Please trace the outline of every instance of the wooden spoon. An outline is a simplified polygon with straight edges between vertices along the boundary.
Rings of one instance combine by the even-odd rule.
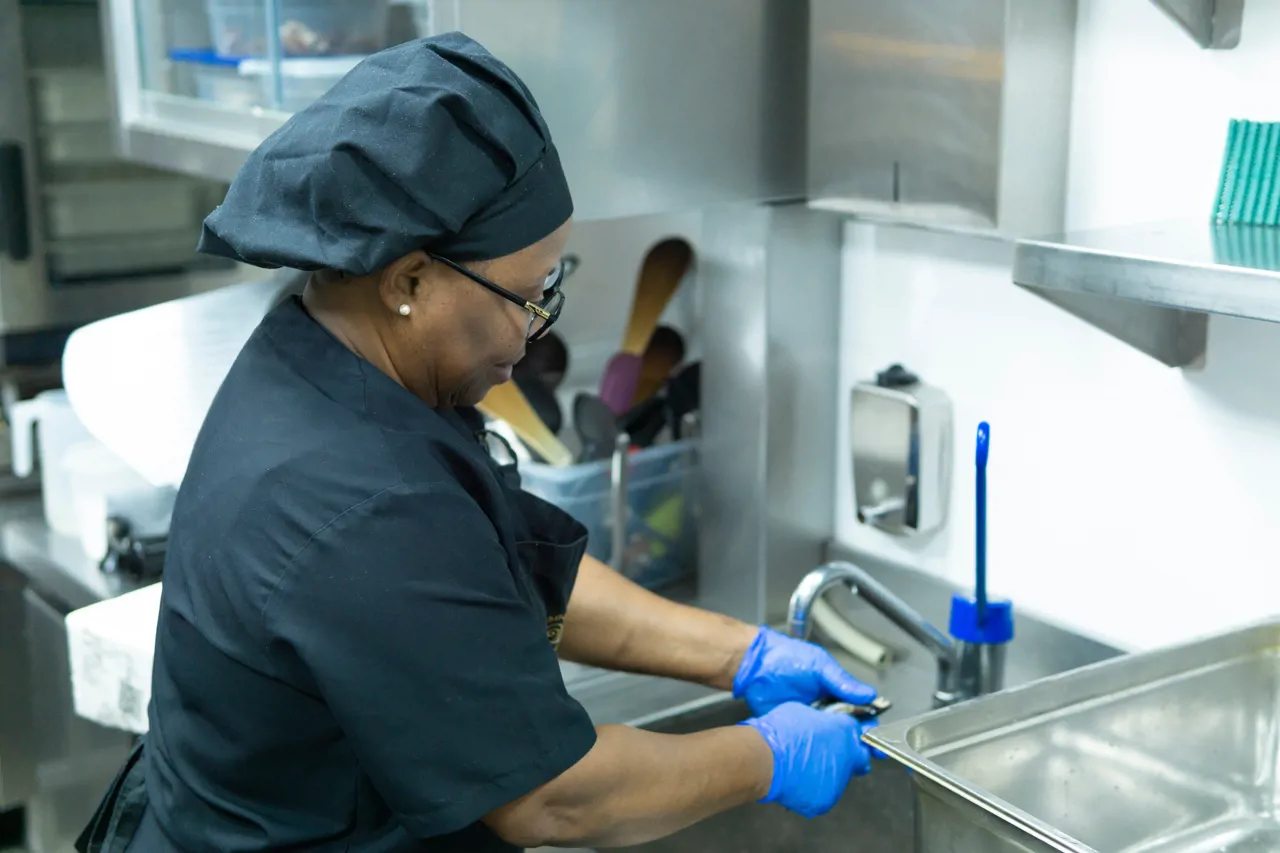
[[[627,326],[620,351],[611,358],[602,378],[599,395],[616,415],[621,415],[631,407],[641,375],[643,355],[666,308],[693,260],[693,250],[684,239],[671,238],[657,243],[647,254],[642,265]]]
[[[505,421],[526,445],[550,464],[557,467],[570,465],[573,461],[573,455],[539,417],[517,385],[510,381],[492,388],[477,408],[491,417]]]

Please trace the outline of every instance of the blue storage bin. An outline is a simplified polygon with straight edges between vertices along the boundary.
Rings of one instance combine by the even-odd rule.
[[[698,538],[696,497],[699,466],[696,441],[684,441],[647,448],[630,454],[627,490],[627,552],[620,570],[625,576],[650,589],[659,589],[691,576],[696,570]],[[523,489],[559,507],[580,521],[589,531],[588,553],[612,566],[613,524],[611,465],[610,459],[565,467],[528,463],[520,465]]]

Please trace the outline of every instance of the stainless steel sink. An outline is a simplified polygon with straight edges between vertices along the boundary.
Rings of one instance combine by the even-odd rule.
[[[914,719],[885,725],[866,739],[911,769],[918,796],[919,853],[985,851],[1084,853],[1269,853],[1280,850],[1280,627],[1279,619],[1176,647],[1111,660]]]
[[[917,808],[912,776],[894,760],[877,761],[870,776],[854,780],[835,810],[809,821],[774,805],[753,804],[724,813],[665,839],[632,848],[643,853],[800,853],[804,851],[857,851],[861,853],[908,853],[914,849]],[[916,643],[870,606],[847,594],[830,595],[828,600],[865,631],[893,647],[897,662],[883,671],[874,671],[833,650],[838,660],[860,679],[875,684],[882,694],[893,699],[894,707],[881,720],[886,727],[929,711],[935,682],[935,662]],[[1017,685],[1114,657],[1119,651],[1023,615],[1015,615],[1017,636],[1008,651],[1007,684]],[[858,562],[927,618],[944,625],[953,589],[935,578],[858,557]],[[748,715],[744,704],[727,702],[644,725],[648,729],[673,733],[689,732],[738,722]]]

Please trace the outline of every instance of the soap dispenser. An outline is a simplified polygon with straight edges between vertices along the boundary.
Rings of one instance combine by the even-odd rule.
[[[895,535],[917,535],[932,532],[945,522],[951,480],[953,418],[951,401],[942,390],[928,385],[899,363],[879,372],[873,381],[855,383],[850,401],[850,434],[856,514],[859,521]]]

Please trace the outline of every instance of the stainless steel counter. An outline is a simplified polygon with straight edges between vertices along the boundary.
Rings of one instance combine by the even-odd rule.
[[[0,553],[5,561],[21,572],[32,586],[45,595],[65,605],[68,610],[77,609],[137,589],[142,585],[123,576],[107,574],[101,571],[97,561],[86,556],[76,539],[63,536],[51,530],[45,522],[36,501],[36,514],[19,517],[0,522]]]
[[[75,540],[55,535],[45,525],[38,490],[0,477],[0,807],[25,806],[28,848],[35,853],[68,849],[128,752],[133,736],[88,722],[74,714],[68,647],[64,617],[68,611],[125,591],[128,585],[99,571],[96,562],[85,557]]]

